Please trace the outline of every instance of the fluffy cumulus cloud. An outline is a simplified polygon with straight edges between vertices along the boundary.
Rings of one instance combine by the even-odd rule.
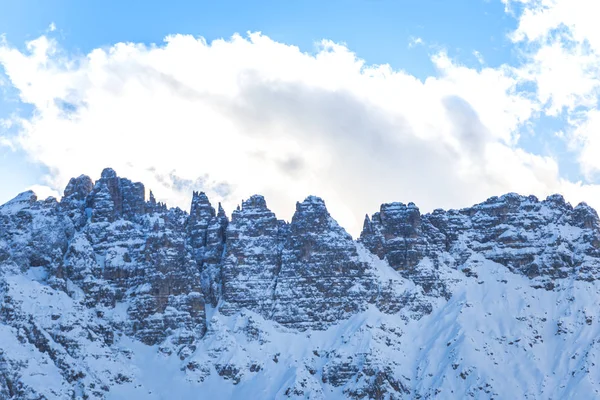
[[[53,39],[43,36],[28,43],[24,51],[5,44],[0,47],[0,62],[11,85],[18,90],[21,101],[32,105],[35,112],[28,118],[13,117],[10,123],[19,133],[2,138],[4,144],[24,150],[34,160],[48,167],[50,173],[45,184],[53,190],[61,190],[71,177],[84,173],[96,179],[103,167],[112,166],[120,175],[144,182],[158,199],[188,209],[191,190],[205,190],[214,202],[221,201],[229,211],[254,192],[264,194],[269,205],[281,218],[290,219],[297,201],[312,193],[324,198],[333,216],[353,234],[358,234],[365,212],[375,212],[383,201],[414,201],[426,212],[438,207],[461,207],[510,191],[542,196],[563,191],[572,202],[600,200],[597,186],[565,181],[560,178],[557,160],[529,153],[518,146],[519,133],[535,116],[554,108],[573,107],[589,98],[587,76],[583,73],[581,87],[557,87],[549,71],[542,70],[544,53],[534,53],[526,67],[466,68],[441,52],[431,58],[439,73],[423,81],[385,65],[368,65],[345,46],[323,40],[315,54],[302,53],[296,46],[280,43],[258,33],[207,43],[204,39],[180,35],[170,36],[160,45],[120,43],[82,55],[64,53]],[[541,40],[539,31],[522,24],[513,40]],[[518,89],[535,74],[540,80],[539,94]],[[589,140],[588,135],[574,132],[571,136]],[[574,61],[567,60],[565,68],[575,68]],[[581,154],[582,163],[593,156]]]

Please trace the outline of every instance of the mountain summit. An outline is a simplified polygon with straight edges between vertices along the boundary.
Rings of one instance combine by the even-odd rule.
[[[60,202],[53,198],[39,201],[31,190],[0,206],[0,399],[120,399],[349,398],[356,399],[495,398],[600,398],[600,296],[600,221],[595,210],[583,203],[573,207],[557,194],[541,200],[510,193],[468,208],[422,214],[414,203],[389,203],[365,219],[363,231],[356,242],[330,215],[323,200],[313,195],[298,203],[290,223],[277,218],[262,195],[251,196],[228,218],[220,203],[216,209],[204,193],[194,191],[189,213],[146,198],[144,185],[120,177],[108,167],[94,183],[87,175],[71,179]]]

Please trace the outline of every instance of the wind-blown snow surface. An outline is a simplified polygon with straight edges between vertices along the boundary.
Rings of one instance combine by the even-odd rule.
[[[600,368],[599,281],[570,272],[567,276],[552,278],[553,286],[544,286],[544,276],[530,277],[510,263],[493,262],[488,254],[506,254],[506,248],[494,248],[492,252],[464,250],[483,246],[467,228],[451,246],[432,257],[426,250],[411,268],[393,269],[387,259],[374,254],[361,242],[350,241],[351,246],[339,244],[345,233],[330,221],[319,199],[311,198],[298,206],[299,213],[309,207],[309,212],[293,219],[294,247],[280,240],[283,255],[298,269],[299,260],[321,266],[331,244],[329,238],[309,240],[312,259],[302,249],[300,257],[289,260],[303,236],[314,237],[306,223],[306,214],[336,229],[330,234],[339,257],[349,257],[352,267],[365,269],[357,276],[365,303],[356,307],[356,293],[341,298],[336,290],[323,290],[330,309],[351,307],[332,323],[306,314],[308,329],[298,328],[298,323],[276,322],[278,306],[274,304],[272,313],[244,298],[239,308],[224,303],[236,297],[218,292],[241,284],[228,284],[214,291],[221,281],[204,286],[199,279],[197,291],[217,300],[213,307],[208,300],[201,314],[206,327],[194,329],[195,314],[184,313],[193,302],[179,292],[154,307],[161,310],[150,314],[140,311],[154,288],[162,288],[165,281],[176,288],[178,276],[165,268],[162,273],[171,277],[157,285],[154,274],[147,283],[136,272],[114,278],[91,267],[82,279],[69,267],[73,252],[93,251],[103,268],[110,268],[111,245],[136,261],[137,242],[126,246],[107,239],[100,247],[92,240],[98,232],[93,218],[95,208],[87,201],[87,221],[80,221],[77,212],[63,227],[68,238],[61,261],[43,262],[27,254],[27,246],[36,246],[40,253],[49,252],[28,235],[48,225],[54,229],[43,238],[61,247],[56,227],[68,202],[38,202],[27,192],[0,209],[4,217],[0,239],[0,371],[0,399],[60,399],[83,398],[129,399],[267,399],[416,398],[577,399],[600,398]],[[151,220],[156,231],[163,222],[175,229],[174,214],[154,205],[152,211],[134,222],[138,240],[155,245],[155,234],[142,235],[145,218]],[[587,244],[578,240],[598,228],[561,224],[550,228],[574,254]],[[253,249],[261,247],[260,234],[288,234],[288,228],[268,220],[269,231],[260,230],[260,220],[253,228]],[[98,287],[114,290],[113,301],[90,302],[90,296],[98,298]],[[506,237],[521,233],[536,236],[533,230],[522,231],[504,217]],[[248,224],[243,209],[238,212],[233,232]],[[164,338],[147,325],[147,319],[164,325]],[[264,200],[254,198],[247,209],[268,219],[272,217],[253,208]],[[127,220],[118,215],[110,229],[125,229]],[[224,249],[229,264],[254,249],[240,255]],[[549,246],[538,250],[538,258],[550,257]],[[166,258],[187,266],[188,261],[167,254]],[[206,228],[216,215],[208,209]],[[550,205],[544,204],[540,212],[549,214]],[[529,208],[526,198],[519,199],[521,206]],[[461,263],[441,262],[456,257]],[[277,266],[277,256],[267,260]],[[170,250],[170,240],[161,239]]]

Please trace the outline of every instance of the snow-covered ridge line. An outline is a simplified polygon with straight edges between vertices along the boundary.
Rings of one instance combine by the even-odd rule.
[[[388,203],[366,220],[357,242],[331,218],[322,199],[312,196],[298,203],[291,222],[279,221],[260,194],[248,199],[228,218],[221,206],[216,211],[204,193],[194,191],[189,213],[146,198],[144,186],[121,177],[107,168],[96,182],[84,175],[70,180],[60,203],[52,198],[37,202],[34,192],[26,192],[0,207],[0,343],[9,343],[0,347],[0,398],[196,398],[199,391],[215,398],[285,398],[393,398],[454,397],[503,398],[594,397],[598,388],[597,313],[598,276],[600,269],[600,225],[597,213],[585,204],[572,207],[557,194],[544,200],[512,194],[493,198],[469,208],[421,214],[415,204]],[[178,382],[175,394],[168,382]],[[164,364],[165,374],[154,371]]]

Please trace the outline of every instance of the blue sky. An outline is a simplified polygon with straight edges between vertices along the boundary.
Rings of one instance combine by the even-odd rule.
[[[579,104],[565,105],[571,94],[550,86],[552,99],[565,95],[557,117],[548,111],[548,98],[541,98],[542,79],[530,74],[557,69],[536,58],[554,33],[551,26],[543,39],[527,36],[519,42],[511,34],[534,32],[534,23],[524,19],[524,7],[534,12],[536,6],[508,0],[461,0],[457,1],[423,0],[389,1],[385,0],[335,1],[202,2],[184,1],[162,2],[155,1],[101,2],[55,1],[6,1],[1,5],[0,30],[4,37],[4,47],[28,55],[26,43],[41,37],[49,38],[55,47],[54,61],[61,57],[72,60],[84,58],[97,48],[107,51],[120,41],[165,46],[164,39],[169,34],[185,34],[205,38],[209,45],[215,38],[229,40],[234,33],[260,32],[274,42],[297,47],[315,57],[322,50],[318,43],[325,39],[342,45],[368,66],[388,64],[392,70],[401,72],[422,82],[456,74],[453,84],[470,75],[502,74],[516,82],[508,90],[516,93],[520,99],[531,98],[536,103],[522,120],[514,116],[520,123],[506,122],[510,128],[496,135],[512,151],[553,159],[559,174],[553,179],[588,185],[598,184],[595,162],[582,165],[581,142],[574,139],[577,130],[578,126],[566,123],[577,116]],[[6,124],[1,134],[13,144],[0,146],[0,178],[4,182],[0,191],[0,201],[4,201],[30,185],[43,185],[57,191],[65,179],[59,171],[62,167],[47,160],[33,150],[14,141],[24,131],[18,123],[7,129]],[[0,62],[0,71],[4,68],[2,91],[0,98],[0,117],[7,121],[17,116],[30,120],[36,115],[44,115],[39,106],[22,98],[23,90],[8,71],[9,64]],[[466,101],[486,125],[485,115],[494,113],[493,106],[487,111],[478,109],[481,105]],[[441,69],[434,60],[441,55],[453,65]],[[576,19],[564,22],[574,32],[578,32]],[[535,192],[537,186],[524,184],[513,189],[530,188]],[[467,99],[458,88],[455,93],[443,93]],[[501,78],[491,77],[490,85],[496,84]],[[511,190],[510,185],[500,186],[501,190]],[[596,108],[587,104],[584,112]],[[172,75],[178,77],[178,70],[174,68]],[[548,190],[562,187],[552,184]],[[484,126],[494,132],[495,126]],[[449,200],[446,205],[459,205]],[[594,158],[587,153],[587,161]]]
[[[427,48],[416,51],[409,49],[407,45],[411,37],[420,37],[432,46],[446,48],[451,55],[460,56],[464,62],[476,63],[472,51],[479,50],[490,65],[497,65],[514,56],[505,35],[516,27],[516,20],[504,12],[504,5],[498,1],[459,0],[451,2],[440,0],[413,0],[393,1],[389,0],[275,1],[228,1],[224,2],[188,1],[137,1],[122,2],[118,1],[89,2],[69,1],[25,1],[3,3],[0,19],[1,30],[13,44],[21,44],[46,32],[50,23],[54,23],[58,28],[62,46],[69,50],[86,52],[96,47],[123,41],[158,43],[168,34],[178,33],[204,36],[207,40],[230,37],[234,32],[261,31],[275,40],[299,46],[303,51],[313,51],[315,42],[324,38],[345,43],[362,58],[374,64],[388,63],[394,67],[422,76],[433,72],[427,57]]]

